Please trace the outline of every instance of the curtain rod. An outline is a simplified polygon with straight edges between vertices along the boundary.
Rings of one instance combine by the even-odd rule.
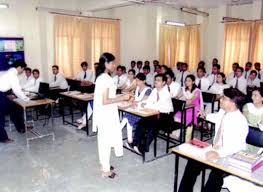
[[[245,20],[241,21],[243,20],[237,21],[221,21],[221,23],[239,23],[252,22],[263,21],[263,19],[257,19],[255,20]]]
[[[58,15],[73,16],[78,17],[89,18],[98,19],[111,20],[115,20],[120,21],[120,19],[108,18],[99,17],[85,16],[81,15],[69,14],[63,13],[53,12],[49,12],[49,13]]]

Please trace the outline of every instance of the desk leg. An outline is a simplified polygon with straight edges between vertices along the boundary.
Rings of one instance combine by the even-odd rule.
[[[50,110],[51,120],[51,125],[53,133],[53,142],[55,139],[54,125],[54,120],[53,109],[53,105],[51,102],[50,106]],[[63,115],[64,113],[64,106],[63,108]]]
[[[87,103],[86,112],[86,116],[85,114],[86,122],[86,129],[88,130],[86,130],[88,137],[89,135],[89,127],[88,123],[89,125],[88,114],[88,108],[89,102]]]
[[[59,101],[62,101],[62,116],[63,124],[65,125],[66,124],[65,121],[65,110],[64,103],[65,105],[64,100],[64,98],[63,98]],[[52,111],[52,113],[53,113],[53,112]]]
[[[25,129],[26,137],[27,147],[29,147],[28,133],[27,126],[27,121],[26,108],[24,108],[23,112],[24,110],[24,121]]]
[[[74,123],[74,115],[73,110],[73,106],[72,102],[70,106],[71,118],[71,122]]]
[[[175,165],[174,180],[174,188],[173,192],[177,192],[178,178],[178,174],[179,170],[178,172],[179,164],[179,155],[175,155]]]
[[[202,171],[201,185],[201,191],[205,190],[204,189],[205,183],[205,179],[206,171],[204,168]]]

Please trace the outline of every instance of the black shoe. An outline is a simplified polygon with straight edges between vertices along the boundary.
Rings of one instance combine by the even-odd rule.
[[[25,133],[25,129],[17,129],[18,132],[22,134]]]

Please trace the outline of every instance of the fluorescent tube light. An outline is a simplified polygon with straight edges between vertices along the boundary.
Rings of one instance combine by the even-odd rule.
[[[181,26],[185,26],[185,23],[176,22],[172,21],[166,21],[164,22],[168,25]]]
[[[0,9],[10,8],[9,7],[9,5],[4,3],[0,3]]]
[[[196,15],[200,15],[206,17],[210,16],[209,15],[209,13],[197,10],[198,9],[193,9],[184,7],[180,9],[182,10],[180,11],[184,12]]]

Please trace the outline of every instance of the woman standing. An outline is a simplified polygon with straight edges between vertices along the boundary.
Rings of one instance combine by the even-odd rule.
[[[102,175],[104,177],[114,178],[116,174],[113,170],[113,167],[110,166],[110,160],[111,148],[113,147],[115,151],[115,156],[119,157],[123,155],[122,135],[120,121],[118,111],[117,102],[125,101],[130,99],[130,95],[128,94],[116,96],[116,92],[117,88],[110,74],[114,72],[116,66],[114,62],[115,58],[111,53],[103,53],[99,60],[99,64],[97,68],[97,72],[98,76],[96,81],[96,85],[94,95],[94,100],[93,123],[93,131],[98,131],[98,147],[99,159],[101,167]]]

